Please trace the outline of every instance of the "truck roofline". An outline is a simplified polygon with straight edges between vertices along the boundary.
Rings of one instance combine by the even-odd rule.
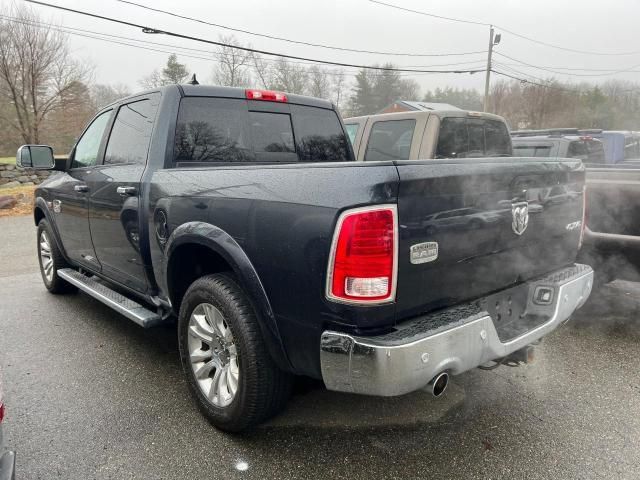
[[[387,118],[391,119],[395,116],[403,115],[406,119],[406,115],[414,116],[417,118],[433,115],[437,116],[441,118],[446,117],[462,117],[483,118],[497,120],[506,123],[505,119],[500,116],[486,112],[482,112],[467,110],[432,110],[430,111],[408,111],[376,114],[354,117],[348,117],[344,119],[345,123],[353,122],[351,123],[361,122],[370,118],[378,119]]]
[[[247,88],[218,86],[210,85],[181,85],[173,84],[158,88],[145,90],[119,99],[101,108],[101,110],[131,99],[157,92],[163,93],[168,90],[177,89],[182,97],[218,97],[227,98],[246,99],[246,92]],[[319,98],[283,92],[287,97],[287,103],[292,104],[336,110],[334,105],[331,101]],[[264,89],[255,89],[258,90],[266,90]]]

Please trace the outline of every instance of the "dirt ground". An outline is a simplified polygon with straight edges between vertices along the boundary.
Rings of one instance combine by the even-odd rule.
[[[8,217],[26,215],[30,215],[33,207],[34,195],[35,186],[22,186],[11,188],[0,189],[0,196],[10,195],[17,199],[17,205],[11,209],[0,209],[0,217]]]

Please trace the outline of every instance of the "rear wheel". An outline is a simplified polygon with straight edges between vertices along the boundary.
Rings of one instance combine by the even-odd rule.
[[[38,256],[41,274],[44,284],[48,291],[55,294],[73,292],[78,289],[64,280],[57,275],[58,269],[69,268],[69,266],[62,255],[53,236],[51,228],[46,220],[42,219],[38,224],[37,233],[37,240]]]
[[[190,390],[200,409],[213,425],[225,431],[236,432],[244,430],[265,420],[279,412],[284,406],[290,394],[292,383],[291,375],[280,370],[269,355],[253,310],[241,287],[229,275],[215,274],[198,279],[189,288],[182,302],[178,323],[180,355]]]

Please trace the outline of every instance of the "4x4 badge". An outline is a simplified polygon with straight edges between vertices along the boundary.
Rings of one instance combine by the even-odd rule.
[[[515,234],[522,235],[526,229],[528,225],[529,219],[528,202],[524,201],[525,202],[512,203],[512,228]]]

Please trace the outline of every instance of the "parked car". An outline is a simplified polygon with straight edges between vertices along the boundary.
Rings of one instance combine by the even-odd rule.
[[[584,172],[581,162],[570,160],[486,158],[439,160],[357,162],[339,116],[330,102],[313,98],[261,90],[186,85],[170,86],[123,99],[101,110],[78,139],[63,170],[39,185],[35,192],[34,222],[37,226],[38,256],[44,285],[52,294],[80,289],[146,328],[176,316],[180,356],[190,390],[201,411],[220,429],[241,431],[277,413],[286,404],[294,374],[319,378],[330,390],[382,396],[400,395],[428,386],[436,396],[443,392],[451,375],[494,361],[525,359],[530,345],[566,321],[590,296],[592,268],[574,263],[582,232],[566,225],[582,224]],[[435,214],[461,208],[473,209],[474,218],[492,218],[498,209],[500,220],[430,233],[424,220]],[[492,118],[463,115],[451,120],[461,128],[492,130],[502,138],[490,152],[501,156],[511,149],[502,123]],[[18,151],[17,165],[53,169],[52,149],[28,144]],[[564,185],[576,195],[543,207],[539,200],[555,185]],[[135,234],[126,226],[132,222],[138,227]]]
[[[598,129],[592,129],[588,130],[580,130],[580,135],[587,135],[602,141],[604,145],[606,162],[608,164],[617,164],[626,161],[636,159],[640,159],[640,133],[631,131],[606,131]]]
[[[514,156],[521,157],[562,158],[576,158],[590,164],[606,164],[605,152],[603,143],[589,135],[566,134],[561,131],[548,131],[551,133],[539,133],[545,131],[516,131],[512,133],[513,152]]]
[[[502,117],[486,113],[457,110],[414,111],[347,118],[344,123],[358,161],[408,160],[458,158],[499,157],[512,155],[511,142],[507,125]]]
[[[12,451],[6,450],[3,433],[3,423],[6,412],[3,396],[2,383],[2,379],[0,374],[0,480],[15,480],[15,453]]]

